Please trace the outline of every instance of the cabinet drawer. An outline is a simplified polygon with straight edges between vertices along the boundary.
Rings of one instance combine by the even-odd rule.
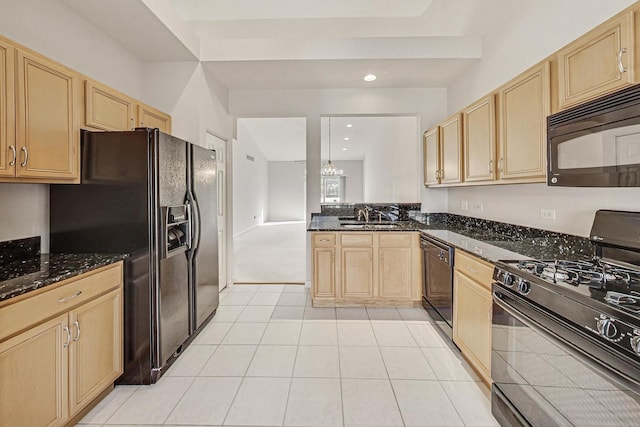
[[[360,234],[362,233],[343,233],[340,237],[340,242],[342,246],[373,246],[373,233]]]
[[[379,240],[379,247],[397,247],[410,248],[412,241],[412,237],[411,233],[401,233],[392,232],[388,233],[380,233]]]
[[[114,265],[78,276],[55,288],[0,308],[0,341],[51,317],[64,312],[105,292],[121,285],[122,281],[122,263],[120,262]]]
[[[492,273],[493,275],[494,266],[481,260],[463,253],[457,252],[455,254],[455,261],[454,265],[456,270],[481,284],[488,289],[491,289]]]
[[[316,246],[334,246],[336,242],[335,235],[336,234],[314,234],[313,237],[313,245]]]

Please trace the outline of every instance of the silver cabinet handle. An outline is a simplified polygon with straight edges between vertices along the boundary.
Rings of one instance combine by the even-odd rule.
[[[435,179],[438,179],[439,177],[439,172],[437,169],[434,173],[435,177]]]
[[[66,332],[66,336],[67,335],[65,343],[63,345],[64,348],[68,347],[71,341],[71,334],[70,329],[68,326],[64,326],[63,331]]]
[[[74,298],[80,295],[81,295],[82,291],[77,291],[76,293],[70,296],[63,298],[59,299],[58,302],[61,303],[65,303]]]
[[[444,179],[445,175],[445,173],[444,169],[441,169],[440,172],[439,177],[440,179]]]
[[[622,62],[622,55],[628,50],[625,48],[621,48],[618,53],[617,58],[617,63],[620,73],[623,73],[627,71]]]
[[[493,161],[491,158],[488,163],[488,172],[491,173],[493,172]]]
[[[330,242],[330,239],[319,239],[320,242]]]
[[[498,169],[501,173],[503,170],[503,159],[502,156],[499,160],[498,165]]]
[[[24,160],[21,164],[22,167],[26,167],[28,159],[28,151],[26,146],[22,146],[24,147],[21,147],[21,151],[24,152]]]
[[[16,149],[14,145],[9,145],[8,149],[12,151],[12,160],[9,164],[9,166],[14,166],[16,163],[17,158],[17,154]]]
[[[471,267],[467,266],[467,270],[472,273],[477,273],[479,272],[475,269]]]
[[[77,342],[79,340],[81,331],[80,328],[78,320],[77,320],[72,324],[76,327],[77,331],[77,334],[73,340],[75,342]]]

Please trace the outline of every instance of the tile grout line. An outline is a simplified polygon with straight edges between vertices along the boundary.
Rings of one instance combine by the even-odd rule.
[[[105,421],[99,425],[105,425],[126,402],[132,397],[135,392],[139,390],[140,386],[141,385],[135,385],[136,389],[119,405],[118,406]]]
[[[299,345],[303,327],[304,323],[302,320],[300,330],[298,334],[298,338],[296,346],[296,353],[294,358],[294,362],[291,373],[291,376],[289,380],[289,387],[285,404],[285,410],[283,416],[282,425],[284,426],[286,422],[286,417],[288,410],[289,401],[291,393],[293,379],[294,377],[295,369],[297,362],[297,358],[300,345]],[[270,320],[269,324],[272,322]]]
[[[342,426],[344,427],[346,424],[345,418],[344,401],[343,381],[342,370],[342,364],[340,352],[340,340],[338,328],[337,311],[336,312],[336,326],[337,344],[336,346],[338,354],[338,362],[339,368],[338,370],[340,386],[340,398],[342,418]]]

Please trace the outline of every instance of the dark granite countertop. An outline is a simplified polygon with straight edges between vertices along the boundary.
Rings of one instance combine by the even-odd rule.
[[[557,258],[572,259],[589,259],[593,257],[593,247],[587,238],[491,221],[449,214],[433,214],[426,216],[425,221],[397,221],[398,227],[383,229],[365,228],[359,229],[347,228],[341,225],[339,217],[329,216],[313,215],[306,231],[367,231],[394,232],[392,231],[420,231],[426,235],[492,263],[502,260],[516,260],[528,258],[543,259]]]
[[[42,254],[34,257],[14,260],[0,266],[0,302],[14,297],[73,277],[92,270],[124,259],[128,255],[118,254]]]

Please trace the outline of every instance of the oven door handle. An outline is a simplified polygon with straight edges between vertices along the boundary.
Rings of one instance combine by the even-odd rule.
[[[544,335],[553,341],[553,342],[571,355],[575,357],[606,378],[610,379],[619,383],[622,387],[633,390],[636,393],[640,393],[640,383],[633,379],[614,370],[605,368],[603,365],[581,350],[568,343],[563,339],[559,337],[547,328],[539,324],[532,319],[528,318],[513,307],[504,301],[505,294],[498,291],[493,291],[493,299],[496,304],[511,316],[533,330]],[[535,308],[531,307],[530,310],[537,311]],[[521,303],[525,308],[525,305]]]

